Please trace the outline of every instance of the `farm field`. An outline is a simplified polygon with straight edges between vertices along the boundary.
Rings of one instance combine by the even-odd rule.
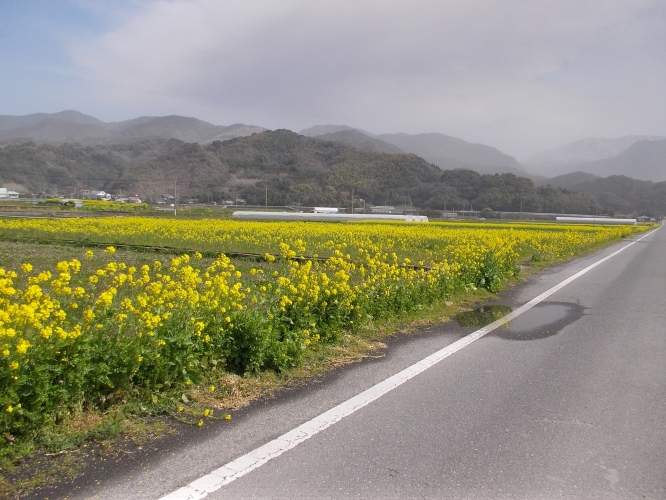
[[[39,429],[57,424],[73,411],[90,408],[105,410],[130,396],[175,414],[187,413],[188,400],[184,393],[195,386],[211,392],[224,390],[219,381],[227,374],[246,375],[267,371],[282,372],[302,363],[307,353],[323,345],[335,344],[343,333],[351,334],[371,322],[407,314],[481,288],[494,293],[520,272],[520,264],[526,260],[555,262],[648,229],[640,226],[576,226],[537,224],[239,222],[226,220],[170,220],[134,217],[124,218],[49,220],[0,220],[0,320],[0,424],[7,439],[2,446],[30,439]],[[177,255],[118,250],[119,245],[144,245],[181,250]],[[78,247],[45,244],[60,241],[78,242]],[[252,258],[232,258],[225,254],[252,254]]]

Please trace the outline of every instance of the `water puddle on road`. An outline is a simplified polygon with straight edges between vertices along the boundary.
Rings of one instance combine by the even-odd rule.
[[[585,308],[577,304],[569,303],[546,302],[537,305],[522,314],[505,325],[492,332],[491,336],[497,337],[508,340],[536,340],[546,338],[557,334],[565,327],[581,318],[584,314]],[[491,305],[460,313],[454,318],[461,327],[483,327],[493,322],[511,312],[511,307],[500,305]]]
[[[584,315],[585,307],[572,303],[553,303],[546,302],[537,305],[519,316],[503,327],[496,330],[492,333],[493,336],[509,340],[536,340],[546,338],[557,334],[565,327],[575,322]]]
[[[483,327],[499,319],[512,311],[512,307],[501,305],[490,305],[488,306],[482,306],[473,310],[464,312],[457,314],[454,318],[461,327]]]

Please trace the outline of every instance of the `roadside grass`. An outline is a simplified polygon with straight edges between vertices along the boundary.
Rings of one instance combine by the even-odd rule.
[[[106,412],[80,410],[72,413],[58,425],[46,428],[30,442],[0,457],[0,498],[15,499],[21,498],[34,492],[73,480],[83,472],[93,457],[112,457],[125,453],[134,453],[147,443],[156,442],[162,437],[174,432],[173,422],[165,418],[155,417],[133,413],[130,405],[119,405]]]
[[[216,372],[205,378],[202,384],[184,391],[173,391],[157,397],[149,397],[139,392],[124,395],[103,411],[89,408],[76,410],[60,421],[35,433],[30,440],[6,448],[0,459],[0,498],[19,498],[39,488],[46,488],[77,477],[85,469],[87,453],[114,454],[130,444],[136,448],[148,442],[158,443],[159,439],[175,431],[174,420],[196,425],[210,418],[222,419],[253,401],[273,393],[282,387],[305,384],[314,377],[334,368],[357,362],[376,355],[391,336],[418,334],[424,326],[449,321],[454,314],[498,297],[482,288],[452,296],[445,302],[437,303],[409,313],[366,324],[340,335],[335,343],[321,343],[308,351],[302,364],[279,373],[270,371],[245,376]],[[85,254],[86,246],[73,251],[72,247],[52,244],[0,242],[0,263],[7,267],[16,267],[27,261],[40,265],[47,265],[59,260],[72,258],[74,253]],[[502,289],[519,284],[528,276],[544,269],[598,250],[614,242],[601,243],[556,262],[540,261],[528,252],[521,252],[522,273],[502,283]],[[119,250],[116,256],[129,264],[140,266],[159,260],[166,263],[172,255]],[[244,272],[262,266],[272,270],[288,264],[259,262],[254,259],[233,259],[233,264]],[[205,267],[212,260],[203,258],[197,266]],[[174,412],[174,401],[181,401],[180,409]],[[100,264],[106,260],[100,256]]]

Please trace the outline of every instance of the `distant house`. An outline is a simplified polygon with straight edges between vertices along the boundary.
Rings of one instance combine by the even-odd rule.
[[[19,197],[19,193],[14,191],[9,190],[6,188],[0,188],[0,199],[18,199]]]
[[[142,201],[137,194],[135,194],[127,198],[129,203],[134,203],[138,204],[142,203]]]
[[[327,213],[329,214],[338,213],[338,208],[328,207],[314,207],[314,213],[326,214]]]
[[[81,198],[85,199],[96,200],[102,200],[109,201],[112,199],[111,195],[104,191],[96,190],[81,190],[80,192]]]

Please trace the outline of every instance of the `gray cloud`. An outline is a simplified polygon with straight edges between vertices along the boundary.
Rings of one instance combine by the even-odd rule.
[[[191,115],[223,124],[241,121],[269,127],[303,128],[318,123],[345,123],[378,132],[439,132],[496,146],[510,154],[522,156],[586,136],[616,136],[633,133],[666,134],[663,118],[665,111],[666,10],[660,0],[518,1],[399,1],[259,0],[253,1],[177,0],[151,2],[133,11],[103,35],[79,41],[71,47],[72,57],[88,76],[88,100],[108,103],[107,113],[129,117],[142,113]]]

